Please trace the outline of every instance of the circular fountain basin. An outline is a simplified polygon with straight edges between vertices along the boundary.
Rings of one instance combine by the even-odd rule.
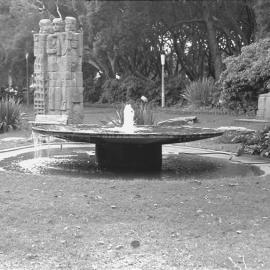
[[[177,127],[142,126],[137,127],[130,131],[123,130],[121,127],[117,128],[113,128],[105,126],[91,125],[45,125],[33,127],[33,131],[42,134],[60,138],[75,142],[99,143],[102,142],[123,143],[134,144],[153,144],[151,143],[165,144],[194,141],[222,135],[223,131],[207,128],[191,127],[187,126]]]
[[[241,177],[251,177],[263,175],[267,167],[262,167],[256,161],[252,160],[245,163],[228,159],[230,153],[224,153],[177,145],[169,145],[163,147],[162,166],[162,170],[157,172],[125,171],[120,171],[116,172],[105,170],[100,170],[96,163],[94,145],[90,144],[65,143],[60,146],[58,142],[57,143],[41,144],[36,147],[30,147],[14,148],[0,153],[0,171],[13,171],[26,174],[52,176],[50,177],[64,176],[73,178],[77,177],[84,178],[88,180],[98,179],[105,180],[131,180],[140,179],[158,181],[182,181],[198,179],[209,179]]]
[[[177,127],[172,127],[146,126],[135,127],[131,130],[125,130],[120,127],[112,127],[93,125],[46,125],[42,126],[33,127],[33,132],[45,135],[52,136],[74,142],[84,142],[96,144],[96,159],[98,164],[101,169],[142,170],[156,171],[161,169],[162,161],[162,145],[175,143],[186,142],[204,139],[222,135],[223,132],[207,128],[201,128],[185,126]]]

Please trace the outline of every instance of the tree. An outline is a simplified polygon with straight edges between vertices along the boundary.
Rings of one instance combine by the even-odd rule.
[[[168,36],[173,46],[172,50],[176,53],[178,63],[192,81],[204,76],[211,76],[218,79],[222,69],[221,54],[230,55],[240,53],[241,47],[251,43],[253,39],[254,27],[254,18],[252,10],[246,1],[230,1],[218,0],[210,1],[205,0],[203,1],[173,1],[164,3],[158,2],[159,8],[153,10],[156,14],[156,20],[159,20],[164,29],[164,33]]]
[[[22,85],[25,60],[25,52],[30,51],[30,68],[32,68],[33,55],[32,50],[32,30],[37,31],[39,18],[48,18],[72,16],[78,18],[79,30],[84,32],[84,66],[91,65],[87,70],[93,72],[102,71],[104,77],[113,79],[118,72],[122,78],[131,74],[146,80],[158,81],[161,75],[160,54],[164,49],[166,56],[165,74],[168,79],[175,77],[187,78],[191,81],[210,76],[218,79],[223,68],[222,61],[227,55],[238,55],[242,47],[251,43],[254,39],[255,18],[250,0],[229,1],[225,0],[216,0],[188,1],[184,0],[172,1],[124,1],[50,0],[14,0],[8,1],[0,0],[0,21],[2,25],[0,32],[0,59],[3,69],[1,73],[4,74],[4,70],[12,70],[13,75],[19,75]]]
[[[9,75],[13,78],[13,82],[21,87],[25,84],[26,62],[25,55],[27,51],[31,57],[29,57],[31,70],[33,66],[33,44],[32,31],[37,30],[38,26],[39,16],[38,7],[34,0],[12,0],[10,1],[0,1],[0,19],[1,25],[0,36],[1,44],[0,42],[1,54],[1,84],[4,85],[8,83],[7,79]]]
[[[245,112],[257,109],[257,103],[258,95],[269,90],[270,86],[270,56],[269,52],[270,48],[270,38],[264,38],[247,46],[243,47],[241,55],[228,57],[225,61],[226,65],[226,70],[221,75],[220,82],[222,90],[222,96],[225,106],[233,110],[241,110]]]
[[[270,25],[269,18],[270,6],[270,2],[267,0],[256,0],[258,1],[254,1],[254,3],[253,7],[256,15],[256,19],[257,27],[256,36],[257,40],[263,38],[269,37],[270,35]]]
[[[205,24],[206,28],[209,52],[210,68],[213,70],[212,75],[214,75],[214,78],[218,79],[222,71],[222,68],[221,53],[219,49],[217,38],[217,31],[212,13],[213,12],[212,10],[214,7],[213,3],[205,0],[203,1],[202,2],[202,8],[203,20]]]

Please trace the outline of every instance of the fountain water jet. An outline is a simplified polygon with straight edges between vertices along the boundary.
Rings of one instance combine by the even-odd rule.
[[[134,125],[134,112],[130,104],[125,106],[124,123],[122,127],[117,127],[113,128],[105,126],[91,125],[53,125],[37,126],[33,127],[33,131],[42,134],[53,136],[75,142],[81,142],[94,143],[96,146],[95,150],[96,160],[100,169],[119,170],[152,171],[160,171],[162,163],[162,145],[167,144],[192,141],[209,138],[222,135],[223,132],[212,129],[183,126],[175,128],[175,127],[148,126],[138,127]]]
[[[122,129],[125,132],[133,132],[135,128],[134,117],[135,113],[131,105],[129,104],[128,103],[125,107],[123,112],[124,116],[123,124]]]

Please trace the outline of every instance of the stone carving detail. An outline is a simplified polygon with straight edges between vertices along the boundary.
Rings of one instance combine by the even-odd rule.
[[[40,29],[39,33],[44,34],[48,34],[53,33],[53,26],[51,20],[47,19],[42,19],[41,21],[40,19],[39,25]]]
[[[39,24],[40,26],[40,33],[34,35],[34,51],[36,59],[34,67],[37,87],[34,96],[34,106],[36,114],[67,114],[69,117],[69,123],[81,123],[83,119],[83,90],[82,67],[82,60],[83,38],[82,33],[76,32],[76,19],[72,17],[66,17],[65,22],[59,18],[53,20],[53,23],[49,20],[41,20]]]
[[[75,18],[73,17],[66,17],[65,20],[65,30],[66,32],[73,31],[71,32],[76,32],[76,23],[77,23]]]
[[[65,22],[60,18],[55,18],[52,23],[53,25],[54,32],[64,32],[65,30]],[[76,29],[75,30],[76,32]]]

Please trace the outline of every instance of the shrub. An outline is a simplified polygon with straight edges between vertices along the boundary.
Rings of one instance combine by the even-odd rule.
[[[138,99],[143,95],[147,95],[147,90],[149,87],[149,85],[153,85],[153,81],[145,79],[138,77],[134,75],[129,75],[120,80],[114,79],[107,79],[102,86],[102,96],[101,94],[100,102],[104,103],[108,102],[109,103],[114,103],[125,102]]]
[[[161,103],[161,83],[159,79],[155,81],[145,78],[133,75],[129,75],[120,80],[112,79],[107,79],[102,86],[102,94],[99,102],[107,103],[127,102],[137,100],[142,96],[146,96],[154,103]],[[184,85],[183,81],[180,77],[176,76],[165,81],[166,103],[167,106],[173,105],[179,102],[183,98],[179,95],[183,91]]]
[[[180,94],[183,94],[185,87],[185,86],[188,82],[184,77],[180,76],[173,76],[175,77],[171,77],[166,80],[165,81],[165,88],[166,98],[165,96],[166,105],[169,106],[174,105],[180,102],[181,103],[184,101],[183,96]],[[157,92],[159,97],[160,97],[161,85],[160,83],[158,88],[159,88]]]
[[[115,105],[115,116],[110,116],[105,118],[107,119],[101,121],[101,123],[105,125],[122,126],[124,122],[124,113],[123,115],[125,105],[126,104],[123,103]]]
[[[215,85],[214,80],[210,78],[204,78],[199,80],[192,82],[185,88],[184,93],[182,96],[191,104],[195,106],[208,106],[213,104],[214,103]]]
[[[132,107],[134,111],[134,121],[135,125],[154,125],[155,121],[154,119],[153,108],[152,104],[141,101],[134,103],[133,101]],[[122,126],[124,122],[124,110],[126,103],[123,103],[115,105],[115,117],[107,117],[107,119],[102,121],[101,122],[106,125],[111,124],[115,126]]]
[[[154,125],[155,121],[153,111],[153,107],[151,103],[147,103],[142,101],[140,102],[138,102],[133,105],[133,108],[135,112],[135,118],[134,120],[136,125]]]
[[[102,94],[100,98],[99,102],[103,103],[107,103],[124,102],[126,99],[125,92],[124,94],[120,88],[120,85],[119,80],[115,79],[107,79],[104,83],[101,88],[102,90]]]
[[[4,132],[7,131],[12,128],[15,129],[19,127],[21,123],[21,108],[20,101],[12,98],[8,99],[2,99],[0,102],[0,132]]]
[[[169,106],[174,105],[180,102],[182,103],[183,101],[183,96],[181,95],[183,92],[184,87],[185,89],[185,80],[179,76],[173,76],[175,77],[166,78],[164,83],[165,85],[165,98],[166,106]],[[157,104],[161,104],[161,82],[160,80],[156,80],[151,84],[147,85],[146,90],[144,95],[148,97],[152,102],[153,103]]]
[[[266,126],[264,129],[251,133],[247,134],[244,136],[242,136],[238,142],[241,142],[242,144],[241,148],[238,150],[238,154],[246,153],[254,155],[259,155],[265,157],[270,157],[270,136],[269,138],[270,132],[270,126]]]
[[[250,45],[243,47],[240,56],[232,56],[225,59],[226,69],[221,75],[219,82],[222,91],[221,96],[222,102],[225,107],[232,110],[247,112],[256,110],[258,97],[259,93],[267,92],[270,87],[270,56],[269,52],[270,48],[270,40],[269,38],[263,39]]]
[[[99,101],[101,93],[102,80],[95,80],[91,77],[84,80],[84,90],[83,94],[84,96],[83,98],[84,102],[89,102],[94,103]]]
[[[146,90],[149,86],[149,84],[152,85],[152,81],[138,77],[134,75],[129,75],[121,81],[120,86],[120,92],[121,90],[124,94],[125,92],[126,100],[126,101],[139,99],[142,95],[147,95]]]

